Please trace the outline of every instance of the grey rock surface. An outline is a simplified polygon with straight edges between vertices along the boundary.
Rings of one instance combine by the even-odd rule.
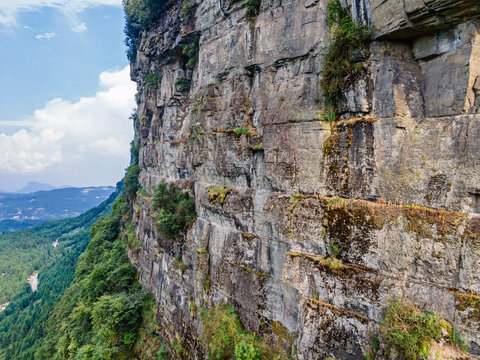
[[[138,119],[135,123],[135,140],[140,142],[140,184],[151,194],[160,182],[174,182],[194,195],[198,219],[182,239],[170,240],[157,231],[150,209],[151,198],[138,195],[133,219],[141,248],[128,250],[144,288],[154,293],[167,346],[178,334],[191,359],[206,358],[199,340],[202,330],[200,317],[189,304],[209,307],[225,301],[234,305],[245,328],[280,343],[298,359],[362,359],[371,351],[371,340],[390,298],[406,298],[420,308],[437,312],[465,334],[473,356],[480,355],[480,303],[475,301],[480,293],[479,237],[480,225],[480,105],[479,2],[462,0],[410,1],[354,1],[352,15],[377,30],[369,48],[369,57],[362,64],[362,75],[348,86],[339,104],[341,120],[333,124],[325,120],[323,96],[319,85],[324,47],[329,42],[325,2],[312,0],[291,1],[264,0],[253,24],[245,19],[245,2],[204,0],[193,3],[194,15],[187,23],[181,18],[181,2],[174,3],[154,27],[143,34],[136,62],[132,64],[132,78],[137,81],[139,94]],[[198,41],[198,63],[193,70],[187,67],[183,46]],[[209,190],[212,185],[232,187],[223,204],[210,201]],[[338,269],[328,265],[332,242],[340,248]],[[157,88],[146,88],[144,78],[151,72],[162,76]],[[190,83],[186,92],[173,83],[181,77]],[[235,135],[234,128],[248,128],[248,134]],[[182,271],[175,257],[178,253],[186,269]],[[377,358],[390,358],[379,350]]]

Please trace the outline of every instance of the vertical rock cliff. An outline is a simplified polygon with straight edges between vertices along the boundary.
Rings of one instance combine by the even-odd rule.
[[[173,1],[159,20],[143,34],[130,73],[138,85],[138,111],[135,121],[135,139],[140,145],[140,183],[150,195],[160,182],[171,182],[195,195],[197,219],[183,239],[170,239],[157,231],[150,207],[151,196],[137,196],[133,218],[141,248],[128,251],[144,287],[154,294],[165,343],[178,338],[190,358],[206,358],[199,339],[203,326],[195,307],[210,307],[222,302],[233,304],[244,327],[279,343],[299,359],[362,359],[372,352],[372,342],[391,298],[407,299],[419,308],[434,311],[464,334],[472,355],[480,355],[480,9],[479,0],[348,0],[353,19],[373,27],[367,53],[359,60],[360,74],[349,82],[338,102],[337,121],[327,122],[319,75],[329,38],[325,0],[262,0],[257,17],[247,18],[245,0],[190,0],[190,9],[182,9],[182,1]]]

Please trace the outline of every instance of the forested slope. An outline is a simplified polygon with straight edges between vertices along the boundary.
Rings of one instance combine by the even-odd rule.
[[[35,270],[39,270],[51,263],[80,241],[85,241],[88,237],[88,229],[84,235],[82,229],[87,229],[102,212],[109,206],[116,195],[113,195],[99,206],[73,219],[67,219],[49,222],[38,227],[7,234],[0,234],[0,279],[0,304],[9,301],[14,295],[18,293],[26,282],[27,277]],[[59,244],[56,248],[52,247],[52,243],[58,239]]]
[[[123,359],[144,358],[152,359],[160,344],[158,338],[152,336],[155,329],[153,315],[154,304],[153,297],[144,293],[137,281],[136,270],[129,260],[125,250],[125,244],[135,238],[133,232],[121,237],[121,229],[127,224],[130,212],[121,197],[113,207],[112,215],[99,221],[91,228],[92,239],[85,252],[78,261],[74,281],[55,308],[47,324],[45,341],[36,354],[35,359]],[[145,345],[149,342],[153,343],[147,349]],[[148,331],[144,327],[150,327]],[[144,355],[149,351],[150,355]]]
[[[114,193],[100,205],[76,218],[50,222],[35,228],[5,235],[0,235],[0,244],[2,251],[0,262],[2,269],[7,275],[0,277],[1,294],[3,301],[11,299],[11,303],[4,312],[0,314],[0,359],[32,359],[34,350],[42,341],[45,334],[44,330],[45,322],[51,314],[52,309],[74,277],[76,263],[79,256],[84,251],[90,240],[90,229],[93,223],[101,216],[108,214],[113,202],[117,197],[119,193]],[[31,273],[35,269],[40,269],[38,291],[32,292],[26,281],[26,275]],[[52,241],[59,239],[59,245],[53,249]]]

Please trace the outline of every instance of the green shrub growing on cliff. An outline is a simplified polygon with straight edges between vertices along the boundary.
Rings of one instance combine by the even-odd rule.
[[[124,179],[124,192],[126,200],[131,201],[135,199],[139,186],[138,178],[140,171],[140,167],[136,164],[134,164],[129,167]]]
[[[432,342],[440,339],[442,335],[442,321],[438,315],[432,312],[420,310],[412,305],[406,304],[400,301],[396,300],[390,303],[386,311],[385,318],[380,330],[383,337],[389,346],[395,348],[408,360],[427,359]]]
[[[245,135],[249,135],[250,133],[250,132],[249,128],[245,127],[238,127],[233,129],[233,133],[237,136]]]
[[[159,360],[169,360],[170,358],[169,354],[164,344],[161,344],[159,349],[156,354],[156,359]]]
[[[144,77],[146,78],[144,79],[146,88],[150,90],[151,89],[157,89],[158,85],[158,83],[162,80],[162,76],[161,75],[157,75],[153,73],[150,73]]]
[[[195,206],[195,201],[191,198],[187,192],[183,192],[176,188],[174,184],[161,183],[157,187],[154,192],[151,205],[152,214],[158,228],[165,236],[172,238],[176,238],[180,236],[193,221],[196,217]]]
[[[260,9],[260,0],[247,0],[246,5],[246,13],[245,13],[247,20],[253,23],[253,22],[255,18],[258,14]]]
[[[235,347],[235,360],[260,360],[261,358],[261,354],[260,349],[253,344],[252,343],[248,343],[244,341],[239,342]]]
[[[132,202],[135,198],[140,186],[138,181],[138,177],[140,172],[140,167],[138,166],[139,160],[139,153],[141,145],[139,141],[132,141],[130,145],[131,161],[131,165],[128,167],[127,172],[124,178],[124,196],[126,200]]]
[[[207,351],[210,359],[224,360],[222,359],[249,360],[271,359],[282,360],[287,359],[286,354],[275,346],[270,346],[262,339],[252,334],[247,333],[243,328],[235,311],[229,304],[221,304],[211,309],[201,309],[201,316],[203,323],[204,334],[202,340]]]
[[[187,79],[183,78],[179,78],[175,80],[174,85],[179,85],[178,91],[183,92],[188,91],[190,87],[190,83]]]
[[[336,119],[336,115],[335,108],[331,105],[327,105],[325,109],[325,116],[326,120],[330,122],[334,122]]]
[[[209,358],[221,360],[222,359],[230,359],[234,358],[236,345],[242,341],[242,337],[247,334],[243,330],[235,310],[229,304],[221,304],[216,307],[209,310],[205,310],[201,313],[204,326],[204,336],[203,340],[209,354]]]
[[[131,164],[138,164],[139,162],[139,152],[141,145],[142,144],[138,141],[132,141],[130,144],[131,162]],[[138,116],[135,117],[138,119]]]
[[[187,60],[186,66],[193,69],[196,65],[198,61],[198,50],[199,52],[198,46],[196,42],[193,41],[183,47],[182,52],[184,56],[185,54],[188,58],[188,62]]]
[[[327,7],[327,22],[330,32],[331,39],[325,55],[321,72],[322,77],[321,86],[323,90],[323,94],[328,103],[335,107],[338,98],[342,95],[345,88],[349,80],[353,78],[358,72],[360,67],[356,64],[351,62],[351,58],[355,50],[364,50],[368,42],[370,35],[370,27],[361,24],[355,23],[350,14],[349,10],[342,7],[340,0],[329,0]]]
[[[467,353],[469,349],[468,345],[463,335],[453,326],[452,326],[451,330],[450,339],[449,339],[451,344],[456,345],[464,352]]]
[[[224,204],[226,198],[233,190],[232,188],[223,186],[213,186],[209,188],[209,202],[214,203],[218,203],[222,205]]]
[[[137,49],[139,44],[142,32],[152,26],[155,21],[163,14],[166,8],[170,4],[170,0],[123,0],[124,9],[126,21],[124,32],[125,32],[125,43],[127,47],[127,57],[131,62],[135,61]]]
[[[185,21],[188,21],[190,18],[192,14],[192,8],[190,3],[188,0],[184,0],[182,4],[182,15]]]

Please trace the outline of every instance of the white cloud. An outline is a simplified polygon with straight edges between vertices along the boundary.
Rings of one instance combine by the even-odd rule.
[[[41,40],[50,40],[58,35],[54,32],[47,32],[45,33],[36,35],[35,38]]]
[[[75,161],[91,160],[93,168],[96,160],[111,156],[117,157],[123,164],[129,159],[129,143],[132,137],[132,126],[128,118],[135,105],[134,96],[137,87],[129,78],[129,66],[122,70],[102,73],[99,78],[100,90],[94,96],[82,98],[76,102],[72,102],[59,98],[53,100],[47,103],[44,108],[36,110],[32,118],[25,123],[30,125],[10,135],[0,132],[0,151],[2,158],[0,165],[0,172],[14,174],[39,172],[53,165],[69,167],[75,167]]]
[[[85,23],[83,22],[77,25],[72,28],[73,31],[78,33],[85,32],[87,29],[87,27]]]
[[[79,147],[80,151],[86,152],[90,152],[104,154],[118,156],[124,156],[126,152],[125,144],[122,144],[118,139],[113,137],[103,138],[90,143],[86,145],[82,145]]]
[[[76,13],[82,12],[85,9],[101,5],[116,6],[121,6],[123,0],[0,0],[0,24],[7,26],[16,25],[17,15],[22,12],[26,12],[37,11],[44,7],[57,8],[71,18],[76,17]],[[72,27],[77,27],[81,25],[79,21],[76,18]]]
[[[46,129],[38,133],[29,132],[22,128],[21,130],[10,136],[4,134],[0,134],[0,153],[2,153],[2,161],[0,164],[0,171],[8,173],[15,173],[36,172],[41,170],[56,162],[62,161],[62,157],[59,140],[64,135],[52,129]]]

